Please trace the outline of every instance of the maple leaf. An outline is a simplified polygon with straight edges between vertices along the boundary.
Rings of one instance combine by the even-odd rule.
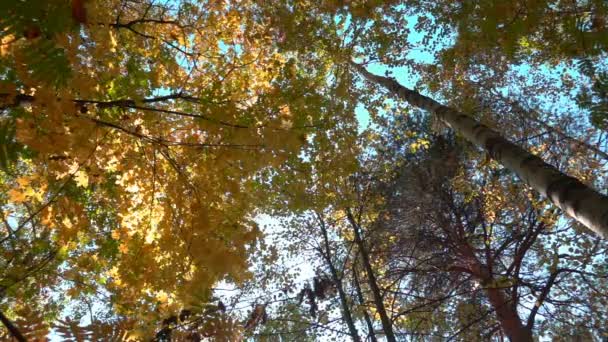
[[[89,177],[86,171],[82,170],[79,170],[74,176],[74,181],[76,182],[77,186],[85,188],[88,187],[89,183]]]
[[[17,203],[21,203],[25,201],[27,197],[25,192],[21,190],[17,189],[10,189],[8,193],[9,199],[13,202]]]

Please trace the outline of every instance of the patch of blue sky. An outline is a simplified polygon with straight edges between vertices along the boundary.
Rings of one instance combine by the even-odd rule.
[[[408,27],[410,31],[406,39],[413,48],[404,56],[415,63],[426,64],[436,63],[435,54],[436,50],[432,51],[425,46],[428,42],[423,39],[427,34],[423,32],[416,31],[415,25],[419,18],[411,15],[408,19]],[[513,73],[522,76],[528,86],[533,80],[531,76],[538,73],[557,82],[563,82],[559,76],[565,73],[575,78],[579,75],[575,72],[563,65],[554,66],[544,65],[539,68],[524,64],[512,68]],[[383,75],[387,72],[403,85],[409,88],[415,88],[420,78],[415,71],[408,67],[391,68],[378,62],[367,65],[368,70],[375,74]],[[303,284],[310,281],[315,275],[315,270],[319,265],[317,261],[303,255],[301,257],[286,261],[286,265],[296,273],[296,284]],[[265,215],[261,215],[255,218],[265,234],[266,244],[278,244],[277,238],[285,227],[281,227],[275,218]],[[568,94],[560,97],[558,101],[549,101],[541,96],[536,104],[540,110],[550,111],[556,108],[564,108],[572,104],[573,94]],[[360,132],[372,126],[369,113],[363,104],[357,104],[355,112]],[[506,96],[513,96],[519,99],[529,98],[523,92],[523,88],[518,88],[511,85],[507,88],[498,89]],[[242,47],[238,44],[219,41],[220,52],[242,54]],[[217,286],[224,290],[215,292],[222,297],[231,298],[229,294],[237,288],[233,285],[223,282]],[[453,39],[448,39],[436,45],[436,49],[446,48],[453,43]],[[174,89],[161,88],[155,90],[155,94],[160,96],[169,94]],[[187,56],[177,57],[180,64],[189,69]],[[240,308],[246,312],[256,297],[245,299],[248,304]],[[58,340],[56,335],[51,335],[51,340]],[[568,223],[564,220],[560,220],[560,225]],[[344,23],[348,25],[348,19]]]
[[[418,16],[411,16],[408,20],[408,27],[411,33],[407,38],[410,45],[417,47],[406,53],[406,57],[416,63],[428,64],[435,63],[434,52],[424,48],[417,48],[421,45],[426,33],[415,31],[415,26],[418,20]],[[315,270],[322,265],[310,255],[304,253],[294,258],[285,258],[288,267],[296,272],[295,283],[302,286],[306,283],[311,281],[316,274]],[[391,68],[379,63],[373,63],[367,65],[369,71],[378,74],[384,74],[388,72],[394,76],[400,83],[413,89],[420,78],[414,71],[407,67]],[[276,238],[281,236],[281,231],[288,228],[280,225],[280,222],[274,217],[266,215],[260,215],[256,217],[256,221],[263,231],[265,242],[270,245],[280,245],[282,242]],[[355,115],[358,122],[359,132],[361,132],[368,128],[372,127],[369,112],[361,102],[355,107]],[[347,27],[350,20],[347,18],[335,18],[337,23],[343,20],[344,27]],[[230,291],[234,291],[234,286],[229,284],[223,283],[221,287],[226,288]],[[339,313],[332,313],[333,318],[338,317]],[[229,49],[226,45],[221,49]],[[253,294],[254,299],[259,294]],[[348,43],[348,38],[344,40]]]
[[[243,51],[243,47],[242,44],[232,42],[228,44],[222,40],[221,39],[218,43],[218,47],[222,53],[227,53],[234,52],[237,56],[241,55]]]
[[[430,35],[426,32],[416,30],[416,24],[422,19],[420,15],[412,15],[407,18],[407,24],[408,34],[406,38],[409,46],[412,47],[406,53],[404,58],[416,64],[432,64],[437,62],[435,56],[437,52],[452,45],[456,39],[454,35],[443,38],[433,37],[429,39],[424,39]],[[389,67],[381,63],[370,63],[365,66],[371,73],[379,75],[389,75],[395,78],[400,84],[413,90],[421,79],[415,70],[408,66],[396,67]],[[356,108],[355,112],[359,125],[359,130],[362,131],[373,126],[367,109],[360,103]],[[427,17],[426,20],[435,20],[431,17]],[[394,103],[394,100],[386,100],[390,103]],[[385,114],[381,109],[380,114]]]

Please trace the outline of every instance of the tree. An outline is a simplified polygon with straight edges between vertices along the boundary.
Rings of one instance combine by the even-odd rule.
[[[575,225],[548,232],[538,222],[550,227],[554,212],[491,161],[482,159],[457,138],[458,162],[433,144],[440,140],[427,125],[386,127],[387,117],[408,110],[351,73],[351,60],[372,61],[377,71],[410,76],[418,95],[391,82],[391,87],[420,100],[442,118],[485,147],[493,157],[509,157],[506,164],[575,216],[580,215],[605,235],[605,196],[587,189],[602,189],[606,170],[606,62],[606,6],[601,1],[512,3],[489,1],[474,6],[446,1],[249,1],[57,1],[0,3],[0,206],[3,216],[0,240],[0,313],[26,337],[44,335],[57,317],[68,314],[72,319],[58,325],[67,333],[79,334],[75,321],[86,316],[93,324],[84,334],[130,331],[139,336],[177,336],[191,329],[197,333],[257,338],[295,336],[314,339],[319,333],[358,336],[366,325],[371,338],[380,324],[391,341],[404,334],[416,338],[465,334],[472,338],[516,332],[507,325],[514,322],[533,332],[534,321],[556,333],[600,336],[603,331],[593,325],[605,314],[592,303],[594,289],[604,289],[604,271],[599,266],[606,249]],[[273,247],[264,244],[258,224],[261,212],[291,218],[320,213],[326,225],[316,236],[321,247],[314,260],[323,261],[323,271],[295,285],[294,274],[273,262]],[[420,175],[447,171],[425,213],[450,212],[438,228],[426,220],[419,247],[407,243],[411,228],[389,220],[414,209],[384,203],[394,195],[386,190],[403,170]],[[230,298],[226,319],[205,315],[205,308],[218,306],[214,286],[223,282],[255,297],[236,314],[238,299]],[[502,234],[490,242],[457,233],[464,215],[481,207],[486,213],[470,225],[480,232],[493,223]],[[526,148],[519,149],[458,113],[467,113],[486,126],[501,127],[501,134]],[[320,300],[315,294],[315,282],[336,284],[337,295]],[[527,301],[509,297],[523,288],[541,303],[537,309],[526,309]],[[425,263],[402,264],[408,254],[431,258],[432,270]],[[281,299],[263,291],[272,286],[290,289]],[[523,235],[508,230],[509,219],[526,228]],[[576,301],[566,290],[588,284]],[[367,131],[357,125],[356,115],[374,123]],[[508,214],[491,208],[491,204],[515,207]],[[451,272],[439,268],[439,261],[457,265]],[[480,250],[503,257],[486,261]],[[474,285],[505,281],[509,287]],[[542,177],[529,177],[528,171],[540,168]],[[308,297],[298,304],[295,287]],[[181,312],[191,312],[194,321],[179,318]],[[421,92],[441,101],[446,107],[421,96]],[[412,163],[435,167],[418,171]],[[398,146],[412,151],[409,155],[392,149]],[[424,155],[429,147],[441,156]],[[542,266],[538,272],[526,267],[531,264]],[[224,330],[208,325],[222,321]],[[470,263],[458,268],[458,257]],[[500,302],[514,304],[506,312]],[[582,200],[571,204],[563,196]],[[558,320],[536,319],[545,314]],[[440,167],[428,160],[444,160]],[[542,160],[523,153],[528,149]]]
[[[576,235],[547,204],[521,185],[512,183],[512,176],[490,160],[477,160],[461,138],[426,135],[429,143],[426,148],[410,149],[418,139],[400,133],[417,127],[411,114],[405,121],[403,115],[392,118],[387,114],[385,139],[379,143],[382,154],[392,155],[388,160],[398,159],[406,161],[399,166],[392,180],[375,186],[386,200],[374,225],[375,245],[391,273],[389,283],[400,284],[393,291],[404,307],[398,316],[414,319],[416,313],[426,308],[436,317],[446,314],[454,329],[447,337],[452,338],[472,331],[471,339],[483,336],[489,338],[502,330],[514,340],[530,339],[533,331],[559,331],[560,311],[572,305],[583,310],[563,320],[574,326],[585,326],[600,337],[604,332],[599,323],[606,313],[592,304],[597,299],[595,290],[584,291],[572,297],[565,288],[573,287],[587,289],[605,286],[606,274],[603,266],[605,242],[589,234],[580,234],[581,240],[571,238]],[[415,321],[427,320],[436,331],[442,328],[441,321],[418,316]],[[410,332],[429,333],[426,326],[409,324]],[[583,285],[587,280],[595,284]],[[588,316],[584,312],[594,312]]]
[[[353,279],[352,279],[356,294],[357,297],[362,310],[368,333],[368,337],[371,342],[376,342],[377,340],[373,322],[370,316],[366,307],[366,300],[363,294],[359,280],[357,267],[355,262],[352,269]]]
[[[328,233],[325,221],[319,213],[317,213],[317,223],[321,231],[323,238],[324,251],[322,253],[330,270],[332,280],[334,285],[337,289],[339,296],[344,319],[349,329],[353,341],[360,341],[360,337],[352,317],[347,295],[344,290],[342,282],[342,278],[332,259],[332,255],[331,248],[328,236]]]
[[[364,267],[373,296],[376,309],[380,316],[384,332],[388,341],[396,341],[396,338],[393,329],[391,320],[388,315],[384,305],[384,300],[379,288],[374,271],[372,267],[367,249],[361,236],[361,229],[350,208],[346,208],[346,213],[348,221],[352,228],[356,243],[358,247],[358,251],[361,257],[361,261]]]
[[[2,236],[2,309],[15,318],[17,308],[33,300],[53,303],[51,316],[61,311],[63,307],[43,293],[54,290],[67,298],[84,300],[96,293],[110,294],[111,300],[100,295],[100,301],[109,304],[111,312],[132,318],[151,333],[156,322],[193,304],[210,300],[212,285],[221,280],[243,281],[247,276],[247,255],[260,233],[252,219],[257,209],[270,202],[258,201],[279,190],[268,179],[287,179],[292,166],[306,164],[297,157],[307,143],[307,135],[320,129],[329,134],[341,115],[352,118],[352,114],[330,104],[324,91],[327,73],[280,52],[273,42],[276,33],[262,23],[268,18],[259,15],[254,2],[238,3],[212,1],[198,4],[187,1],[170,3],[119,1],[53,1],[41,3],[5,3],[0,6],[2,37],[0,100],[3,142],[0,204],[5,218]]]
[[[514,172],[528,184],[551,201],[570,216],[574,218],[602,237],[608,236],[608,197],[598,192],[572,177],[566,175],[534,155],[520,148],[503,137],[497,132],[475,121],[472,117],[445,106],[421,94],[404,87],[394,80],[384,77],[371,74],[361,65],[352,63],[354,67],[368,80],[382,85],[395,96],[434,113],[437,117],[459,133],[464,135],[467,139],[488,152],[490,156],[498,160],[506,167]]]

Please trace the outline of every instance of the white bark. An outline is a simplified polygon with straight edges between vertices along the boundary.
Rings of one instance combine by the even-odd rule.
[[[468,115],[463,114],[432,99],[403,86],[393,79],[372,74],[359,64],[352,63],[353,67],[370,82],[384,86],[394,95],[413,105],[431,112],[447,125],[476,145],[486,150],[492,158],[498,161],[505,167],[514,172],[529,185],[552,202],[570,216],[600,236],[608,239],[608,197],[582,183],[577,179],[563,173],[551,165],[503,137],[497,132],[481,124]]]

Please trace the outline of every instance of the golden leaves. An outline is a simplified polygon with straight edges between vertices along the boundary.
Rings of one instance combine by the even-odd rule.
[[[118,45],[114,31],[111,30],[107,33],[109,33],[110,51],[112,52],[116,52],[116,48]]]
[[[410,152],[414,153],[420,150],[424,150],[428,149],[430,145],[430,141],[424,138],[419,138],[410,144],[409,149],[410,147]]]
[[[15,36],[13,34],[9,34],[7,35],[3,35],[0,39],[0,57],[4,57],[8,55],[10,52],[11,45],[17,40]]]
[[[80,170],[75,174],[74,179],[77,185],[77,186],[85,188],[88,187],[89,183],[89,178],[87,172],[83,170]]]
[[[27,197],[25,193],[19,190],[15,189],[11,189],[8,193],[9,197],[9,200],[16,203],[21,203],[25,201]]]
[[[14,188],[8,191],[9,200],[16,203],[22,203],[28,201],[42,202],[44,194],[46,193],[47,186],[46,181],[36,176],[23,176],[16,179],[17,186]]]
[[[111,290],[117,307],[143,322],[150,319],[136,312],[153,312],[162,303],[184,302],[194,293],[207,292],[214,283],[228,276],[238,281],[247,278],[247,248],[261,235],[249,218],[257,207],[265,204],[267,195],[256,182],[260,170],[273,167],[279,170],[307,144],[307,130],[295,128],[296,124],[315,124],[322,115],[320,100],[292,99],[283,87],[286,82],[297,82],[303,77],[294,60],[286,67],[286,56],[277,52],[267,28],[251,20],[248,6],[229,6],[221,2],[208,5],[215,11],[194,8],[175,18],[169,10],[161,19],[143,3],[132,3],[127,10],[120,1],[89,1],[85,20],[90,24],[76,32],[59,32],[52,42],[63,50],[72,72],[69,82],[52,88],[31,77],[21,62],[15,65],[18,83],[0,85],[7,96],[1,100],[13,101],[17,94],[32,96],[32,100],[21,104],[16,130],[16,139],[32,151],[28,172],[23,171],[7,183],[6,192],[12,205],[30,205],[41,213],[35,219],[46,226],[50,239],[61,246],[61,257],[69,271],[95,272],[111,279],[105,284],[91,284]],[[296,86],[302,94],[312,92],[314,76]],[[5,51],[21,61],[25,59],[10,48]],[[184,96],[161,100],[167,93]],[[297,184],[297,191],[306,192],[305,184]]]

